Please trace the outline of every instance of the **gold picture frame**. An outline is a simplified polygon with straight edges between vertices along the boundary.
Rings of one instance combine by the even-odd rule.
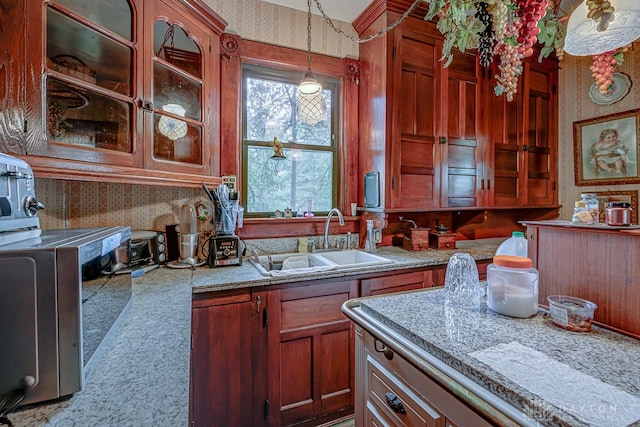
[[[605,211],[608,202],[626,202],[631,204],[632,212],[632,216],[631,220],[632,224],[638,224],[638,190],[622,190],[620,191],[600,191],[594,192],[599,202],[599,222],[605,225],[606,221]]]
[[[640,109],[574,122],[573,126],[574,138],[574,158],[575,182],[576,186],[595,185],[607,185],[640,183],[640,176],[638,168],[640,132]]]

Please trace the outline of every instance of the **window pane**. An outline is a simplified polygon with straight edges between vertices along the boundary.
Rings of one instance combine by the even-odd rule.
[[[165,111],[169,111],[196,120],[201,121],[201,105],[202,83],[185,77],[157,62],[154,62],[153,67],[154,71],[153,80],[154,86],[153,103],[156,107]],[[181,113],[177,113],[166,105],[178,105],[181,109]]]
[[[54,79],[47,79],[47,135],[50,140],[129,153],[133,152],[132,138],[130,134],[131,104],[112,99],[62,82]]]
[[[129,47],[122,44],[97,32],[89,27],[66,16],[48,7],[47,14],[47,56],[48,68],[80,80],[129,96],[132,92],[132,72],[133,50]]]
[[[298,122],[296,116],[297,84],[248,76],[245,80],[246,87],[245,96],[246,139],[250,141],[271,141],[275,137],[284,142],[290,141],[305,144],[330,147],[332,143],[331,134],[332,91],[325,89],[323,95],[327,113],[324,120],[313,126]]]
[[[126,0],[57,0],[57,2],[63,5],[94,22],[110,30],[128,40],[132,40],[131,32],[132,30],[132,13],[131,8]]]
[[[164,21],[157,21],[154,25],[154,44],[153,51],[155,55],[166,60],[166,61],[197,78],[202,78],[202,55],[199,47],[178,25],[170,25]]]
[[[154,158],[163,160],[202,165],[202,128],[171,117],[154,113],[154,137],[153,142]]]
[[[286,160],[272,160],[273,151],[271,147],[249,146],[247,152],[248,160],[246,205],[248,213],[283,211],[287,207],[291,208],[294,212],[307,210],[308,201],[310,197],[313,212],[329,211],[332,207],[333,153],[326,151],[284,149]]]

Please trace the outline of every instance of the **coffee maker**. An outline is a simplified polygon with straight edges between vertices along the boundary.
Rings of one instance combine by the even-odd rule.
[[[211,200],[214,206],[214,212],[215,236],[212,236],[209,241],[208,262],[209,267],[236,266],[242,265],[242,253],[240,239],[235,233],[236,225],[242,228],[242,221],[243,209],[239,204],[239,196],[236,190],[230,190],[226,184],[220,184],[217,188],[212,191],[208,190],[206,186],[202,184],[203,188]]]

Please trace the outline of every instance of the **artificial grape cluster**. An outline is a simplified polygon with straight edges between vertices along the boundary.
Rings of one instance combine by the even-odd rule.
[[[493,28],[494,34],[497,40],[502,40],[505,36],[507,23],[509,20],[509,15],[510,9],[506,2],[502,0],[496,0],[495,2],[489,10],[492,16]]]
[[[613,81],[612,79],[615,68],[618,64],[618,60],[613,56],[618,50],[618,49],[610,51],[597,55],[592,56],[593,62],[590,69],[601,94],[607,94],[609,91]]]
[[[491,63],[493,59],[493,47],[494,41],[491,16],[488,11],[488,5],[484,2],[476,3],[476,11],[475,15],[482,24],[484,24],[485,28],[480,35],[479,45],[478,48],[481,67],[488,67]]]
[[[518,79],[522,72],[522,54],[518,46],[512,43],[506,43],[503,40],[496,45],[497,52],[500,57],[500,62],[499,66],[500,74],[496,76],[497,82],[495,89],[497,95],[505,94],[507,101],[511,102],[517,90]],[[506,30],[505,34],[508,38],[518,33],[521,22],[516,20],[512,23],[508,24]]]
[[[546,14],[547,0],[516,0],[517,10],[517,16],[521,23],[517,39],[520,52],[525,57],[530,57],[533,53],[533,46],[537,40],[537,36],[541,31],[538,26],[538,22]]]
[[[587,3],[588,11],[587,18],[597,20],[604,18],[608,21],[615,10],[609,1],[605,0],[587,0],[586,3]]]

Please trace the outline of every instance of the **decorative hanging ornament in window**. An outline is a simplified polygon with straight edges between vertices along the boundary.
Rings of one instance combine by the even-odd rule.
[[[315,125],[324,120],[326,113],[326,107],[324,98],[321,91],[308,95],[299,91],[297,98],[297,118],[302,122],[311,125]]]
[[[169,139],[174,141],[185,136],[187,133],[187,123],[172,117],[166,116],[162,116],[158,123],[158,131]],[[186,110],[181,105],[175,104],[167,104],[162,106],[163,110],[185,118]]]

